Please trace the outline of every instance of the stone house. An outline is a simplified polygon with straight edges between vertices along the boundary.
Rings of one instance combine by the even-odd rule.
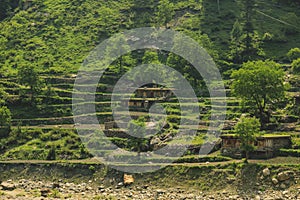
[[[144,87],[138,88],[135,92],[134,97],[130,98],[127,106],[125,101],[122,102],[123,106],[129,107],[130,110],[149,110],[150,107],[157,102],[164,102],[169,100],[169,98],[173,96],[171,89],[162,87],[157,86],[159,85],[152,84]]]
[[[161,87],[159,88],[149,88],[146,87],[142,88],[138,88],[136,91],[135,96],[138,98],[161,98],[166,99],[172,95],[172,91],[171,93],[170,89]]]
[[[116,122],[114,121],[108,121],[110,122],[105,122],[104,124],[105,130],[111,129],[118,128],[118,126]]]
[[[292,143],[291,140],[291,136],[289,135],[270,135],[266,134],[266,135],[259,136],[254,143],[255,149],[256,150],[250,153],[249,152],[249,157],[252,158],[270,158],[275,157],[279,149],[284,148],[291,148]],[[240,148],[240,142],[239,137],[233,134],[226,134],[221,136],[222,142],[221,153],[222,155],[231,157],[236,158],[241,158],[243,154],[243,153]]]

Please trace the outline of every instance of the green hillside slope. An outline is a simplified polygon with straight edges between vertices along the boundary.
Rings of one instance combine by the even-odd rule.
[[[159,20],[157,19],[158,1],[145,2],[136,0],[102,1],[91,0],[77,1],[58,0],[52,1],[48,0],[44,1],[34,0],[27,8],[23,2],[18,8],[0,23],[0,64],[2,73],[15,72],[16,67],[32,63],[42,71],[60,72],[65,71],[76,71],[90,50],[104,39],[117,32],[137,27],[157,26]],[[200,31],[206,34],[214,43],[216,49],[223,59],[227,58],[230,42],[230,34],[233,24],[240,17],[242,5],[237,1],[226,0],[220,1],[219,10],[217,3],[206,0],[200,1],[190,0],[174,1],[174,16],[167,22],[169,27],[176,30],[188,30],[194,32]],[[264,42],[263,47],[266,53],[266,57],[278,60],[285,60],[285,55],[290,48],[299,46],[300,41],[299,28],[299,4],[294,3],[257,1],[253,18],[255,29]]]
[[[153,0],[149,1],[135,0],[120,0],[116,1],[96,0],[38,0],[28,1],[24,0],[18,5],[0,7],[8,12],[1,16],[0,29],[0,106],[5,105],[11,110],[12,118],[12,131],[4,134],[0,133],[0,158],[23,159],[42,159],[51,158],[54,148],[58,159],[77,159],[91,156],[82,145],[74,127],[72,108],[72,98],[73,86],[78,68],[89,53],[95,46],[116,33],[129,29],[152,26],[156,27],[169,28],[183,32],[192,37],[203,46],[209,52],[216,62],[224,78],[227,97],[226,117],[225,126],[222,133],[232,133],[234,125],[242,113],[250,112],[249,106],[245,106],[241,100],[234,97],[231,92],[230,87],[232,80],[228,80],[232,71],[240,67],[240,63],[235,63],[230,54],[231,38],[233,25],[238,21],[243,25],[243,0],[227,0],[219,1],[201,0],[173,0],[172,12],[163,12],[165,7],[161,6],[166,0]],[[295,111],[300,108],[294,102],[294,97],[299,95],[300,77],[291,68],[291,60],[286,55],[291,48],[300,47],[300,31],[299,27],[300,15],[300,6],[299,1],[287,1],[275,0],[271,1],[255,0],[252,17],[254,30],[261,43],[262,50],[266,53],[261,59],[273,59],[281,63],[286,75],[286,81],[290,83],[285,100],[276,108],[272,108],[272,117],[267,127],[273,131],[283,133],[287,132],[293,136],[293,147],[300,148],[300,133],[299,117]],[[210,124],[219,122],[210,120],[211,108],[211,100],[205,92],[198,92],[206,89],[200,76],[194,76],[187,63],[179,69],[193,85],[199,97],[199,116],[201,120],[198,127],[183,127],[188,130],[197,130],[197,135],[188,154],[192,154],[194,150],[198,150],[207,138],[205,134]],[[114,84],[121,77],[121,70],[117,63],[113,63],[109,70],[105,72],[103,77],[98,85],[96,97],[96,114],[101,124],[112,119],[112,111],[110,105],[112,89]],[[178,129],[180,111],[178,101],[164,103],[168,116],[169,130],[173,135]],[[128,69],[142,63],[146,52],[135,52],[128,56],[124,67]],[[36,75],[35,88],[20,81],[21,69],[36,69],[27,73]],[[130,140],[118,135],[110,139],[123,148],[130,149]],[[156,54],[158,62],[165,63],[171,56],[162,51]],[[147,115],[147,113],[139,111],[130,113],[133,118]],[[219,108],[224,108],[224,98],[216,97]],[[89,141],[88,145],[93,146],[98,145],[93,141]],[[87,113],[84,117],[89,118],[93,113]],[[91,85],[84,84],[79,87],[85,88]],[[90,105],[92,102],[83,102],[83,105]],[[174,65],[179,65],[176,59]],[[184,137],[181,142],[186,142]]]

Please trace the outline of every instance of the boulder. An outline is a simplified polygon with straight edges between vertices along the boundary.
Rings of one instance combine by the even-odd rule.
[[[283,183],[281,184],[280,185],[281,190],[282,189],[286,189],[288,187]]]
[[[2,190],[6,190],[11,191],[15,189],[16,189],[16,185],[14,183],[10,182],[2,182],[0,186],[2,187]]]
[[[263,176],[266,177],[270,175],[270,170],[267,168],[266,167],[263,171]]]
[[[277,185],[278,184],[278,180],[276,178],[272,178],[272,181],[274,185]]]
[[[278,173],[277,178],[279,181],[284,181],[288,180],[292,177],[294,173],[291,171],[286,171]]]
[[[134,183],[134,179],[132,175],[130,175],[124,174],[123,181],[125,186],[128,185],[130,185]]]
[[[43,197],[47,197],[51,194],[51,190],[48,188],[43,188],[39,191],[41,192],[41,196]]]

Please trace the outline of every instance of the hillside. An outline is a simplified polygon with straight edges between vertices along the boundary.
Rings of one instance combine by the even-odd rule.
[[[139,27],[158,26],[157,12],[158,8],[158,0],[147,3],[132,0],[110,1],[97,1],[93,0],[77,1],[47,1],[34,0],[28,5],[23,1],[10,16],[2,20],[0,24],[0,61],[2,74],[14,74],[17,67],[31,63],[39,68],[40,72],[61,73],[76,72],[83,60],[93,48],[103,40],[115,33],[128,29]],[[198,41],[199,32],[208,36],[202,43],[206,48],[215,50],[221,59],[227,59],[230,43],[230,33],[234,23],[239,17],[242,9],[239,2],[227,0],[220,2],[219,9],[217,4],[207,0],[199,1],[174,1],[174,16],[167,22],[169,27],[176,30],[185,30]],[[266,58],[282,61],[287,61],[286,54],[291,48],[299,47],[299,4],[282,1],[275,1],[271,2],[257,1],[253,18],[254,27],[258,34],[263,40],[263,48],[266,53]],[[211,45],[208,40],[213,41]]]
[[[99,43],[116,33],[129,29],[148,26],[165,27],[184,32],[205,47],[215,60],[224,78],[229,79],[232,70],[240,68],[240,63],[236,63],[230,58],[231,32],[234,24],[241,15],[242,6],[240,1],[223,0],[219,4],[206,0],[199,1],[193,0],[174,1],[173,16],[162,24],[159,19],[159,2],[155,0],[146,2],[137,0],[101,1],[92,0],[70,1],[65,0],[25,1],[3,19],[0,24],[0,83],[7,94],[6,103],[12,114],[12,130],[9,134],[1,135],[0,150],[2,159],[79,159],[91,157],[81,142],[74,127],[72,111],[72,93],[77,70],[90,51]],[[286,55],[290,49],[300,46],[300,33],[299,28],[300,6],[298,2],[275,1],[269,2],[257,1],[254,8],[253,21],[254,29],[262,43],[262,48],[265,53],[262,59],[272,59],[281,62],[287,76],[291,77],[290,86],[284,105],[272,111],[272,117],[269,127],[276,127],[265,130],[283,134],[287,132],[293,136],[293,146],[300,146],[299,117],[293,111],[293,99],[299,92],[299,75],[293,73],[290,66],[291,62]],[[113,86],[122,74],[116,62],[105,73],[103,80],[98,84],[96,108],[98,120],[101,124],[112,119],[112,112],[110,106],[111,95]],[[199,127],[183,127],[188,130],[197,130],[197,137],[192,143],[192,147],[187,154],[193,154],[194,149],[198,150],[206,138],[205,134],[210,123],[219,123],[210,121],[211,105],[211,100],[207,94],[201,95],[197,93],[199,97],[200,119]],[[227,99],[226,123],[222,133],[232,133],[234,125],[243,112],[249,112],[249,107],[243,106],[241,100],[233,96],[230,89],[231,80],[225,80]],[[34,100],[30,99],[33,93],[28,85],[21,83],[19,70],[28,66],[36,70],[41,82]],[[165,103],[170,128],[166,131],[176,132],[180,112],[177,101]],[[145,51],[133,52],[125,67],[129,69],[142,62]],[[129,139],[116,135],[111,140],[119,146],[128,149],[132,148]],[[194,84],[196,91],[201,90],[201,80],[188,76]],[[160,52],[157,57],[161,63],[167,60],[169,55]],[[144,112],[132,112],[131,115],[135,118],[148,114]],[[218,97],[217,101],[222,108],[224,99]],[[98,145],[93,141],[89,141],[88,146]],[[51,157],[51,152],[53,148],[57,157]],[[99,153],[105,155],[110,149]],[[187,69],[181,69],[187,73],[192,73]],[[80,87],[90,87],[86,84]],[[89,101],[83,104],[88,105]]]

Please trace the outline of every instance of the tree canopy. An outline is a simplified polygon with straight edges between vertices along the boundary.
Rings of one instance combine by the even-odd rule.
[[[174,4],[172,3],[168,0],[160,0],[159,3],[158,8],[156,14],[157,19],[157,23],[160,25],[164,25],[166,28],[169,21],[170,21],[175,13],[174,8]]]
[[[39,93],[42,86],[42,84],[38,74],[34,66],[33,66],[29,64],[28,65],[24,65],[19,67],[18,72],[19,83],[30,88],[31,98],[31,102],[33,102],[34,101],[37,94]]]
[[[236,125],[235,128],[235,132],[239,138],[241,142],[241,147],[240,145],[241,150],[245,151],[246,155],[246,162],[249,157],[249,152],[255,150],[254,142],[256,141],[257,136],[259,136],[260,124],[259,120],[253,117],[254,118],[243,116],[242,116],[240,120]]]
[[[131,120],[128,125],[128,129],[133,137],[130,140],[130,144],[133,150],[135,150],[138,154],[139,157],[140,155],[140,154],[145,147],[147,142],[146,135],[146,128],[145,119],[143,118],[139,118],[136,120]]]
[[[261,123],[269,121],[267,116],[266,118],[266,110],[268,106],[283,98],[285,89],[284,84],[284,73],[279,64],[278,64],[273,61],[255,61],[253,62],[248,62],[243,64],[242,68],[232,73],[232,77],[234,80],[232,86],[233,93],[237,96],[250,103],[254,103],[258,111],[259,116]]]

